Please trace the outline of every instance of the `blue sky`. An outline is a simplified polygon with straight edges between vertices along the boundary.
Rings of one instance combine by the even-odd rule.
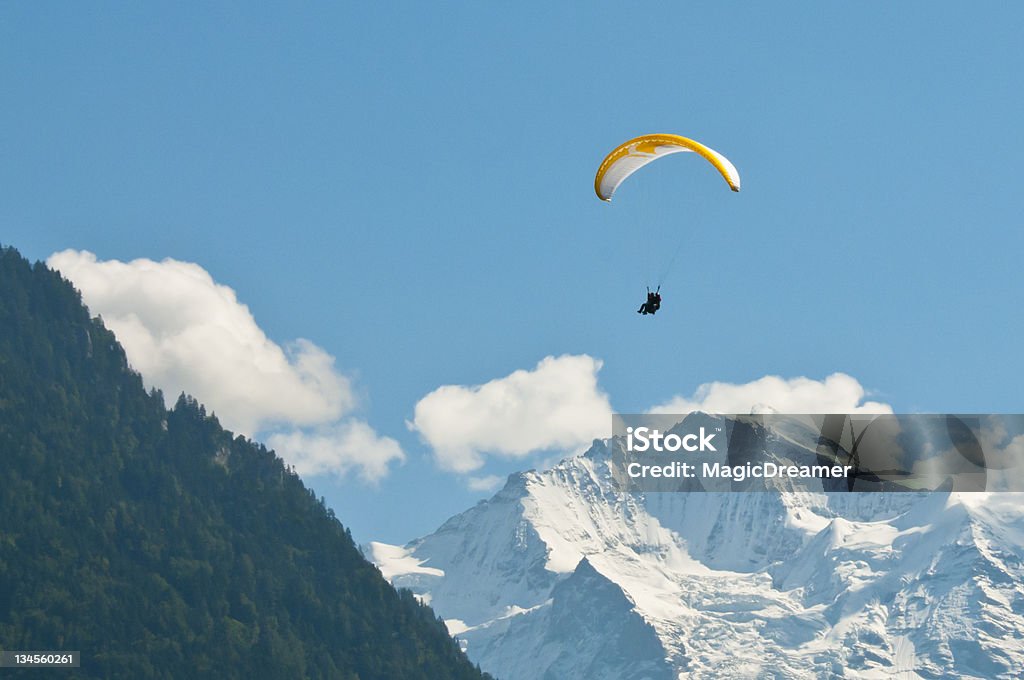
[[[771,374],[818,378],[845,371],[898,411],[1021,412],[1021,194],[1015,186],[1024,147],[1021,31],[1024,9],[1012,3],[980,9],[959,3],[907,2],[888,5],[776,3],[737,9],[719,3],[579,6],[398,3],[256,7],[243,3],[151,5],[8,3],[0,11],[0,239],[35,260],[67,248],[89,250],[102,259],[173,258],[197,264],[234,291],[273,341],[307,338],[334,356],[359,393],[359,416],[401,444],[408,459],[375,486],[329,476],[309,479],[360,539],[403,541],[432,529],[483,495],[435,465],[427,446],[406,425],[418,400],[443,384],[476,385],[534,365],[547,355],[586,354],[604,361],[599,383],[618,412],[638,411],[715,380],[743,383]],[[607,206],[593,197],[593,172],[607,150],[628,137],[659,130],[701,140],[729,156],[743,175],[743,192],[733,196],[710,168],[678,155],[659,163]],[[666,284],[664,310],[654,320],[636,317],[647,271],[684,244]],[[501,474],[536,463],[533,459],[489,462],[485,472]]]

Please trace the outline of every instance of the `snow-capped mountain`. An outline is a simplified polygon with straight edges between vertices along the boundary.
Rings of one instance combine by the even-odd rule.
[[[1024,663],[1024,498],[1016,494],[951,493],[719,492],[625,494],[616,490],[611,469],[617,442],[598,442],[583,456],[568,458],[548,471],[515,473],[497,495],[450,519],[434,533],[401,547],[371,543],[371,557],[395,585],[410,588],[433,606],[467,648],[468,656],[501,680],[710,677],[1022,677]]]

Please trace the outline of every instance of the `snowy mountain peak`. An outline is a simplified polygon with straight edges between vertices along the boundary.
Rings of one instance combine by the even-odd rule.
[[[388,578],[428,599],[466,646],[469,656],[499,678],[631,678],[751,676],[826,676],[843,673],[863,677],[918,673],[922,676],[1015,677],[1024,672],[1024,513],[1019,496],[1009,494],[813,493],[621,493],[615,490],[610,465],[617,443],[600,440],[583,455],[567,458],[547,471],[514,474],[495,496],[448,520],[438,531],[401,547],[373,544],[372,557]]]

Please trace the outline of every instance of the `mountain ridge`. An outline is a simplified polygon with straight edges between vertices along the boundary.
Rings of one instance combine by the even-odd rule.
[[[439,530],[402,547],[405,563],[430,572],[408,577],[396,568],[390,579],[429,599],[483,669],[513,680],[557,672],[564,678],[583,678],[593,649],[619,649],[618,668],[651,668],[635,677],[657,677],[657,663],[666,662],[673,673],[695,678],[731,676],[847,677],[1017,677],[1024,669],[1024,518],[1019,495],[962,493],[720,492],[625,494],[616,490],[610,465],[617,442],[605,440],[547,470],[514,474],[495,496],[446,521]],[[616,611],[614,595],[577,601],[579,620],[603,619],[612,631],[636,615],[657,634],[660,652],[616,645],[616,634],[594,631],[564,648],[579,649],[574,665],[547,652],[560,638],[549,622],[553,596],[584,564],[621,591],[632,606]],[[511,661],[529,657],[538,665],[531,676]],[[388,564],[383,544],[370,544],[376,563]],[[467,600],[458,589],[476,572],[479,576]],[[814,452],[815,440],[799,444]]]
[[[4,470],[0,486],[0,648],[12,650],[80,650],[82,663],[76,677],[359,678],[482,678],[432,611],[407,592],[396,592],[360,554],[347,531],[331,512],[271,450],[227,431],[195,400],[183,394],[169,411],[159,391],[146,391],[113,334],[89,314],[72,285],[40,263],[31,265],[13,249],[0,247],[0,453]]]

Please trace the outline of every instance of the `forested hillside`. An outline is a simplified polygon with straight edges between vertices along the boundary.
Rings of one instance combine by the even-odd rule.
[[[112,333],[90,315],[71,285],[41,264],[32,265],[11,248],[0,249],[0,648],[11,650],[81,650],[82,668],[74,677],[177,678],[481,678],[431,610],[405,592],[396,592],[359,553],[348,532],[271,450],[224,430],[205,408],[184,394],[169,412],[159,392],[147,392]]]

